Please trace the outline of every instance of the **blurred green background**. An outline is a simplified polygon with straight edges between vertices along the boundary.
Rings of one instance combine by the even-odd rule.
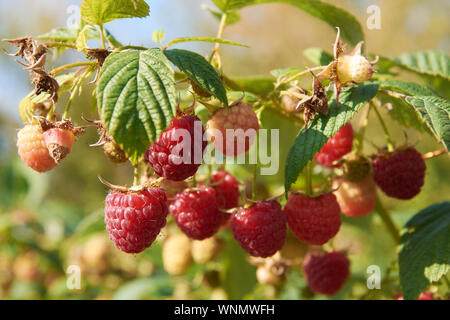
[[[48,174],[36,174],[19,160],[15,146],[16,132],[22,126],[17,109],[20,100],[32,90],[27,73],[10,57],[0,53],[0,299],[97,299],[173,298],[177,299],[266,298],[296,299],[315,298],[308,290],[299,270],[294,268],[288,272],[286,281],[280,286],[264,286],[256,282],[255,267],[248,264],[246,256],[225,230],[218,235],[225,243],[218,258],[206,264],[193,264],[183,276],[169,276],[163,268],[160,241],[140,255],[126,255],[114,249],[108,240],[103,221],[103,203],[107,190],[97,179],[97,174],[116,184],[131,184],[132,168],[128,165],[113,165],[106,160],[102,149],[87,146],[97,140],[97,133],[92,128],[78,140],[69,157]],[[302,53],[308,47],[320,47],[330,53],[336,34],[329,26],[297,9],[285,5],[271,4],[243,9],[241,21],[226,29],[225,38],[247,44],[250,48],[223,47],[224,73],[231,76],[269,75],[270,69],[312,66]],[[397,56],[406,52],[437,49],[450,53],[450,25],[447,14],[450,10],[450,1],[442,0],[417,1],[405,0],[362,1],[339,0],[332,3],[349,11],[356,16],[364,28],[367,52],[387,56]],[[390,270],[392,278],[388,277],[382,291],[370,297],[366,289],[366,268],[370,265],[379,265],[384,275],[396,257],[395,246],[378,217],[373,213],[358,219],[343,218],[345,223],[334,242],[334,247],[349,250],[352,263],[352,277],[336,298],[390,298],[398,289],[395,264]],[[213,6],[207,0],[148,1],[152,12],[148,18],[116,21],[106,25],[118,40],[125,44],[152,46],[151,35],[155,29],[164,29],[167,39],[188,35],[215,36],[218,23],[201,5]],[[40,35],[55,27],[66,26],[74,5],[79,5],[81,1],[59,0],[0,0],[0,39]],[[382,200],[391,213],[398,226],[402,226],[412,214],[433,203],[449,199],[450,189],[449,158],[445,155],[428,161],[425,185],[420,195],[410,201],[395,201],[382,196]],[[405,141],[404,134],[422,153],[443,148],[430,136],[412,129],[404,129],[385,116],[390,131],[399,146]],[[86,86],[72,108],[74,121],[83,124],[80,114],[92,119],[97,117],[90,107],[92,86]],[[367,6],[375,4],[381,7],[381,30],[368,30],[365,26]],[[73,264],[80,265],[82,273],[81,289],[69,290],[66,285],[66,268]],[[281,173],[274,177],[260,178],[261,188],[271,195],[280,194],[283,182]],[[379,123],[372,112],[367,135],[373,143],[380,146],[385,143]],[[285,154],[297,132],[294,126],[284,126],[281,155]],[[48,68],[85,58],[77,53],[65,53],[56,60],[49,59]],[[212,49],[210,44],[193,43],[178,46],[206,54]],[[262,115],[261,121],[277,128],[284,125],[281,118]],[[232,167],[242,180],[250,177],[245,171]],[[416,81],[423,81],[406,72],[401,78]],[[368,155],[376,150],[367,142],[365,146]],[[11,47],[2,42],[1,48],[11,52]],[[68,94],[61,97],[59,108],[63,106]],[[357,130],[360,121],[357,117],[352,123]],[[161,237],[173,231],[164,230]]]

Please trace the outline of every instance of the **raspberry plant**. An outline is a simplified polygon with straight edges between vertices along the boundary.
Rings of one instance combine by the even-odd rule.
[[[153,32],[153,40],[161,46],[154,48],[121,44],[104,26],[115,19],[147,17],[150,6],[143,0],[82,0],[81,21],[77,29],[58,28],[35,39],[28,37],[5,40],[19,49],[15,54],[30,75],[34,90],[20,103],[19,112],[24,124],[17,137],[18,153],[25,164],[38,173],[57,169],[60,162],[70,155],[77,137],[92,127],[98,127],[99,141],[92,146],[103,145],[107,162],[122,163],[128,161],[135,168],[132,187],[114,185],[99,178],[110,190],[105,200],[104,219],[110,238],[118,249],[128,253],[138,253],[162,243],[163,266],[170,275],[183,275],[194,261],[209,266],[203,277],[214,287],[219,277],[230,298],[242,298],[251,291],[257,279],[263,286],[287,287],[292,273],[303,274],[309,287],[303,297],[319,294],[334,296],[343,288],[352,271],[350,261],[359,259],[348,247],[337,251],[336,235],[345,231],[345,224],[358,224],[359,217],[378,214],[399,250],[398,261],[393,261],[382,280],[382,290],[352,297],[392,299],[401,296],[407,299],[448,298],[444,283],[449,269],[450,201],[433,204],[414,215],[403,227],[409,232],[400,233],[399,226],[382,204],[380,192],[402,201],[415,197],[426,182],[426,160],[447,153],[450,145],[449,57],[440,51],[425,51],[391,58],[364,52],[362,27],[350,13],[325,2],[292,0],[213,0],[216,9],[207,9],[220,20],[217,37],[188,37],[172,39],[164,44],[164,31]],[[296,67],[272,70],[272,78],[236,78],[224,72],[221,45],[246,46],[223,38],[225,28],[239,19],[239,9],[269,2],[284,2],[325,21],[337,35],[333,48],[309,49],[305,53],[315,66],[308,68]],[[202,139],[206,129],[218,131],[209,135],[209,146],[231,157],[261,146],[256,135],[244,139],[213,136],[229,129],[281,129],[280,145],[273,142],[266,149],[280,149],[280,172],[272,176],[258,176],[258,169],[266,164],[234,166],[203,163],[207,142]],[[412,141],[393,141],[384,118],[388,114],[401,126],[434,136],[443,146],[442,150],[416,150]],[[77,95],[84,87],[92,89],[92,105],[99,117],[94,120],[73,117],[73,109],[86,107],[77,104]],[[47,57],[67,50],[83,52],[87,59],[47,70]],[[189,41],[213,42],[212,52],[206,57],[194,52],[171,47]],[[378,126],[386,139],[386,146],[371,146],[376,150],[366,151],[371,139],[365,133],[369,126]],[[394,69],[407,70],[426,82],[408,82],[397,78]],[[98,40],[99,48],[90,48],[87,40]],[[284,189],[270,188],[282,178]],[[177,137],[177,129],[186,129],[188,136]],[[185,153],[174,154],[174,150],[186,144]],[[243,281],[236,284],[232,277],[242,273]],[[360,125],[350,124],[351,118],[360,118]],[[375,114],[379,121],[369,121],[369,113]],[[213,260],[222,261],[223,268],[219,270]],[[64,94],[69,97],[64,105],[59,101]],[[355,49],[346,51],[343,41]],[[169,211],[168,224],[162,232]],[[229,141],[231,149],[223,151]]]

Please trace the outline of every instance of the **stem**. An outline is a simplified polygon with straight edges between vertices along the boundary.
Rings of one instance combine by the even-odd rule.
[[[148,50],[148,48],[140,46],[128,45],[127,46],[123,46],[115,49],[116,50],[113,50],[117,52],[129,49],[142,50]]]
[[[386,227],[396,243],[397,245],[400,241],[400,235],[399,231],[393,222],[388,211],[385,209],[381,202],[379,198],[377,196],[377,200],[374,209],[379,215]]]
[[[358,142],[357,152],[358,154],[362,153],[364,141],[364,138],[366,130],[368,123],[369,114],[371,109],[370,106],[367,109],[362,125],[359,133]]]
[[[217,35],[218,40],[219,39],[222,39],[226,25],[227,15],[227,13],[222,13],[222,14]],[[211,55],[209,59],[210,64],[217,53],[218,59],[218,69],[221,70],[220,50],[220,43],[216,43]]]
[[[99,27],[100,27],[101,41],[103,49],[106,49],[106,43],[105,39],[104,32],[103,24],[100,24]]]
[[[311,196],[313,195],[312,180],[312,161],[309,161],[305,167],[304,173],[305,183],[305,191],[307,196]]]
[[[138,166],[135,166],[134,169],[134,173],[133,186],[138,186],[139,184],[139,171]]]
[[[387,143],[388,151],[393,151],[394,149],[391,137],[387,128],[387,127],[378,110],[374,103],[371,103],[376,114],[378,118],[383,130],[385,134],[385,138]]]
[[[54,69],[51,71],[50,72],[51,75],[55,75],[64,71],[68,69],[85,66],[93,66],[97,65],[97,62],[93,62],[87,61],[85,62],[80,62],[64,65]]]
[[[306,70],[304,70],[290,77],[279,84],[278,85],[278,86],[283,83],[288,83],[303,75],[311,73],[309,72],[312,71],[320,71],[327,67],[325,66],[317,66],[319,67],[309,68]]]
[[[69,99],[66,106],[64,113],[62,117],[63,120],[68,118],[69,113],[72,103],[82,84],[82,83],[86,77],[90,74],[90,70],[88,69],[80,76],[75,85],[72,91]]]
[[[54,112],[55,106],[53,103],[52,104],[48,113],[46,117],[47,120],[51,120]]]
[[[76,49],[76,46],[72,44],[59,42],[49,42],[45,43],[45,45],[47,48],[61,47],[65,47],[69,48]]]
[[[256,200],[257,186],[257,173],[258,165],[257,163],[253,165],[253,174],[252,191],[252,200]]]
[[[193,187],[196,188],[197,187],[197,183],[196,174],[194,174],[192,178],[193,180]]]

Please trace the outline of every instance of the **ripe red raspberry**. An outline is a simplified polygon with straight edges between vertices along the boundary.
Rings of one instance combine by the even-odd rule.
[[[26,125],[26,126],[18,132],[17,139],[17,144],[19,156],[26,165],[38,172],[45,172],[51,170],[56,166],[56,162],[51,157],[45,143],[41,126],[37,124]]]
[[[222,170],[221,170],[212,174],[210,183],[211,182],[214,186],[215,191],[216,190],[217,202],[218,208],[226,210],[231,209],[237,207],[239,203],[240,194],[238,182],[232,175]],[[216,186],[214,184],[218,183]]]
[[[371,175],[367,175],[364,180],[357,182],[352,182],[344,177],[338,177],[333,180],[333,188],[337,189],[334,193],[343,214],[352,217],[364,216],[372,211],[375,205],[377,197],[376,192],[376,185]]]
[[[152,187],[139,192],[126,192],[111,190],[106,198],[105,209],[105,220],[106,228],[110,238],[118,249],[128,253],[139,253],[150,246],[166,223],[166,219],[168,212],[166,201],[166,195],[160,188]]]
[[[63,159],[71,152],[72,146],[75,140],[75,136],[73,132],[69,129],[57,128],[52,128],[47,130],[43,133],[43,137],[46,145],[48,149],[50,155],[57,164]]]
[[[372,162],[374,180],[384,193],[391,197],[401,199],[411,199],[419,193],[424,183],[424,179],[426,167],[425,163],[420,153],[414,148],[410,147],[405,150],[382,154],[377,155]]]
[[[173,201],[170,206],[170,210],[178,227],[190,238],[198,240],[202,240],[211,237],[218,231],[223,219],[222,212],[218,210],[216,199],[216,191],[211,187],[206,187],[196,190],[187,190],[177,193]]]
[[[270,257],[283,247],[286,237],[286,217],[281,208],[280,204],[275,201],[263,201],[258,202],[247,208],[244,208],[233,213],[231,218],[230,227],[234,237],[243,249],[252,256],[261,257]]]
[[[167,129],[162,132],[158,140],[153,143],[146,153],[145,157],[158,175],[167,179],[177,181],[183,180],[195,174],[202,161],[204,149],[206,148],[207,142],[203,141],[204,129],[202,124],[199,118],[193,115],[189,115],[178,118],[174,118]],[[190,139],[184,139],[183,135],[187,133]]]
[[[258,118],[257,117],[251,106],[242,102],[240,102],[235,105],[228,108],[219,109],[211,118],[207,124],[207,131],[210,138],[213,143],[216,150],[228,156],[234,156],[248,151],[250,147],[253,143],[256,137],[256,132],[259,128]]]
[[[353,141],[354,137],[352,127],[350,123],[348,123],[339,129],[340,130],[332,137],[328,140],[326,144],[322,147],[321,151],[316,154],[314,158],[317,162],[326,167],[332,168],[338,166],[332,163],[337,161],[352,150]]]
[[[330,296],[335,295],[343,286],[350,274],[350,262],[346,256],[339,252],[333,252],[320,255],[315,255],[307,254],[304,261],[303,269],[309,288],[314,292]]]
[[[335,236],[340,229],[341,223],[340,209],[334,194],[328,193],[315,198],[302,194],[291,193],[285,206],[284,210],[286,214],[288,225],[296,237],[303,242],[314,245],[321,245],[325,243]]]
[[[434,300],[432,295],[431,292],[427,291],[421,293],[420,294],[417,300]],[[396,300],[404,300],[404,297],[402,296],[400,296],[395,299]]]

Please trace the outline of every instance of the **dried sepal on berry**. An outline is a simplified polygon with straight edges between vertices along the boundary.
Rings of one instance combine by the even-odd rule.
[[[22,37],[24,38],[12,39],[6,39],[2,40],[19,47],[19,50],[10,56],[20,56],[25,62],[16,61],[25,67],[24,70],[29,70],[31,82],[35,87],[36,96],[43,92],[50,93],[50,99],[55,103],[57,102],[59,85],[55,78],[44,70],[44,65],[46,61],[47,47],[40,43],[30,37]]]
[[[351,53],[345,53],[340,38],[340,29],[337,27],[337,35],[334,47],[334,60],[323,70],[318,75],[318,79],[328,79],[334,83],[335,95],[338,106],[339,95],[343,86],[350,85],[354,83],[360,83],[369,80],[375,71],[373,67],[378,62],[378,57],[373,61],[368,61],[368,59],[362,55],[361,51],[363,42],[358,43],[357,45]]]
[[[46,146],[50,155],[56,163],[61,162],[71,151],[73,144],[78,136],[80,136],[86,129],[82,127],[74,127],[70,120],[64,120],[57,122],[53,122],[49,121],[42,117],[39,117],[39,123],[43,132],[43,138]]]
[[[91,120],[81,117],[86,121],[96,126],[98,131],[99,136],[99,140],[95,143],[90,145],[92,147],[99,146],[103,146],[105,156],[112,162],[117,164],[124,163],[128,160],[125,152],[120,145],[115,142],[113,138],[109,135],[102,121],[96,120]]]

